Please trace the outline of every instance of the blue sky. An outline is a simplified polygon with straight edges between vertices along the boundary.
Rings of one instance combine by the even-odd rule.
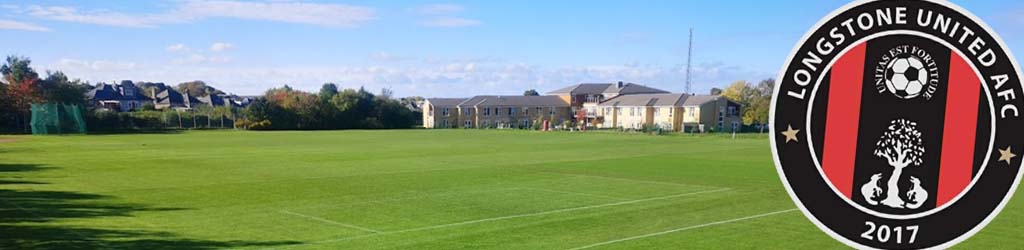
[[[641,83],[677,92],[684,90],[688,28],[695,28],[693,68],[694,92],[701,93],[737,80],[755,81],[774,76],[797,40],[819,19],[848,1],[742,1],[726,4],[720,1],[336,1],[111,1],[0,1],[0,54],[30,56],[38,70],[61,70],[75,78],[96,82],[128,79],[172,83],[201,79],[226,91],[241,94],[260,94],[268,88],[287,84],[302,90],[316,91],[323,82],[335,82],[346,88],[363,86],[372,91],[390,87],[398,96],[457,97],[484,94],[520,94],[527,88],[543,92],[579,82],[610,82],[620,80]],[[1009,45],[1012,51],[1024,51],[1024,4],[1017,1],[954,1],[985,20]]]

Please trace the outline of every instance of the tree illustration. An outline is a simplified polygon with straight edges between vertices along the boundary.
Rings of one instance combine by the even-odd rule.
[[[898,182],[903,172],[903,169],[909,166],[919,166],[922,162],[922,158],[925,151],[921,137],[921,132],[917,130],[917,123],[902,119],[893,120],[887,130],[880,138],[876,144],[876,149],[874,153],[877,156],[886,159],[888,163],[893,169],[892,173],[887,184],[887,198],[880,203],[888,206],[898,208],[905,208],[905,203],[899,196]]]

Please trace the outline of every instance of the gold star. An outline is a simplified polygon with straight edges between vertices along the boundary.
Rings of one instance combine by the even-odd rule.
[[[787,125],[788,130],[781,132],[785,137],[786,139],[786,143],[788,143],[791,141],[795,141],[799,142],[797,135],[798,134],[800,130],[797,130],[793,129],[791,125]]]
[[[1010,166],[1012,166],[1012,158],[1017,156],[1017,155],[1011,152],[1011,147],[1009,146],[1008,145],[1006,149],[999,149],[1000,156],[999,161],[1004,161]]]

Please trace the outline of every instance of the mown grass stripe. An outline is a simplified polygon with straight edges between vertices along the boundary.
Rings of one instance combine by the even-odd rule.
[[[707,223],[679,228],[664,231],[641,235],[607,241],[569,249],[572,250],[578,250],[613,244],[628,241],[651,237],[673,233],[707,227],[718,225],[731,223],[753,219],[775,215],[795,211],[798,209],[786,209],[788,210],[783,210],[755,215],[732,219]]]
[[[318,244],[344,241],[375,236],[404,233],[445,228],[473,224],[511,219],[529,217],[584,210],[608,207],[625,205],[651,201],[663,200],[687,196],[727,191],[731,188],[720,188],[722,189],[709,190],[662,196],[609,203],[594,205],[568,208],[539,212],[513,215],[480,219],[430,226],[394,231],[390,231],[377,234],[355,236],[314,242]]]

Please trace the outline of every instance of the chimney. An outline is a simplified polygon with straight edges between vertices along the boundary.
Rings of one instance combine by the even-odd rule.
[[[620,88],[622,88],[624,84],[622,81],[618,81],[617,83],[617,87]]]

